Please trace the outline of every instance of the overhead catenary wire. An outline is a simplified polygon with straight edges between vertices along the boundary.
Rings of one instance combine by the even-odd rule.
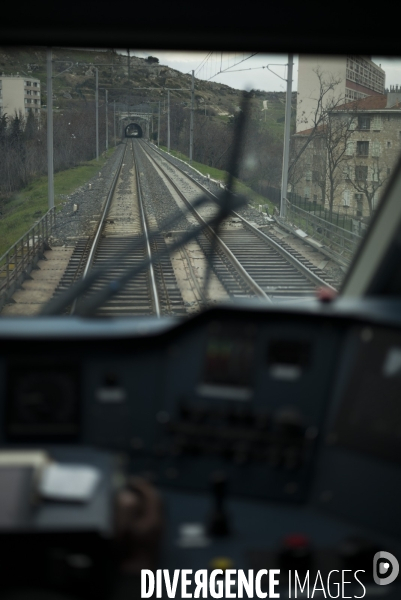
[[[248,56],[243,55],[239,61],[236,52],[234,55],[234,64],[230,65],[228,64],[224,69],[223,67],[224,63],[223,52],[209,52],[209,53],[198,66],[195,70],[195,74],[198,79],[209,81],[218,75],[226,72],[230,72],[231,69],[239,64],[248,60],[259,53],[254,53]],[[229,57],[227,57],[227,61],[229,61]]]
[[[249,56],[245,58],[244,58],[233,65],[230,66],[223,70],[219,71],[210,77],[207,81],[209,81],[213,78],[222,73],[228,72],[235,66],[242,63],[259,53],[254,53]]]
[[[214,52],[209,52],[201,62],[195,70],[195,74],[197,73],[202,66],[208,59],[213,53]],[[189,71],[188,74],[191,74],[191,71]]]

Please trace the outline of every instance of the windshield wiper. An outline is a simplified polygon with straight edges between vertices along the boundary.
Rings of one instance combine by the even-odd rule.
[[[221,201],[226,192],[222,192],[217,198],[217,204],[221,206],[216,216],[202,225],[195,227],[171,245],[165,249],[153,254],[151,259],[145,259],[138,265],[127,270],[118,278],[110,282],[89,299],[77,305],[76,314],[87,315],[100,306],[108,299],[118,292],[134,277],[163,256],[179,248],[193,239],[209,226],[214,227],[228,216],[230,210],[238,209],[246,204],[246,198],[235,197],[229,209],[226,201]],[[114,253],[106,262],[103,267],[90,271],[85,278],[81,279],[59,295],[51,299],[41,311],[40,316],[52,316],[61,314],[76,300],[88,291],[108,270],[115,262],[116,258],[123,257],[128,252],[134,251],[143,246],[143,238],[136,239],[122,252]],[[182,218],[182,215],[177,215],[163,223],[162,228],[167,230],[172,228],[177,221]],[[198,208],[211,200],[205,196],[201,196],[193,202],[193,207]],[[159,235],[158,231],[149,234],[149,243]]]
[[[170,253],[186,244],[209,227],[217,234],[221,224],[231,211],[242,207],[248,202],[245,198],[233,195],[234,178],[238,173],[242,144],[243,133],[248,113],[248,95],[244,92],[239,115],[234,132],[233,149],[230,161],[228,182],[223,192],[217,196],[215,203],[220,207],[216,216],[198,227],[193,229],[168,247],[143,260],[139,265],[129,268],[118,278],[110,282],[86,300],[79,300],[108,270],[120,256],[140,248],[143,244],[143,238],[136,239],[122,252],[113,254],[100,269],[94,269],[76,283],[59,295],[51,299],[41,311],[40,316],[52,316],[61,314],[72,304],[77,301],[75,313],[82,316],[88,316],[93,315],[94,311],[101,306],[114,295],[123,289],[127,283],[145,269],[156,262],[163,256]],[[212,266],[213,257],[216,251],[218,237],[214,234],[210,250],[207,254],[207,270],[205,275],[204,294],[208,288]],[[161,229],[170,229],[183,215],[179,215],[172,218],[163,223]],[[192,207],[198,208],[210,200],[206,196],[202,196],[193,202]],[[157,236],[159,232],[149,233],[149,244]],[[182,214],[189,213],[189,209]]]

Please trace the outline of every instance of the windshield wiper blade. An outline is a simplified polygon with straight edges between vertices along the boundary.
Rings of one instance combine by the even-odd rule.
[[[144,241],[141,237],[136,239],[122,252],[114,253],[105,263],[101,268],[94,269],[59,295],[52,298],[44,307],[40,313],[40,316],[53,316],[62,314],[72,303],[84,294],[102,277],[107,273],[109,268],[115,263],[116,258],[122,257],[128,252],[132,252],[143,246]],[[223,193],[218,196],[214,203],[221,207],[217,215],[203,226],[196,227],[189,232],[188,239],[181,238],[177,243],[177,248],[186,243],[194,238],[208,226],[212,226],[216,222],[227,217],[226,208],[223,209]],[[160,253],[154,254],[151,261],[145,260],[137,266],[134,273],[129,269],[131,278],[141,271],[164,255]],[[120,279],[125,279],[125,272],[121,277],[112,282],[104,288],[109,289],[110,297],[122,288],[119,283]],[[178,220],[182,218],[182,214],[173,217],[165,221],[162,225],[161,229],[171,229]],[[211,201],[208,197],[204,195],[194,201],[192,204],[194,208],[198,208]],[[233,200],[233,204],[229,210],[239,208],[246,203],[245,199],[237,197]],[[149,243],[159,235],[159,230],[149,234]],[[103,287],[93,298],[93,300],[103,291]],[[171,252],[173,247],[171,245],[167,252]],[[109,287],[114,285],[114,290]],[[183,212],[184,216],[187,212]]]
[[[241,199],[233,194],[234,178],[238,173],[240,158],[243,148],[242,141],[245,124],[249,110],[248,94],[244,92],[241,103],[240,111],[234,132],[233,149],[230,161],[228,182],[223,192],[214,201],[220,208],[218,214],[204,225],[198,227],[164,250],[155,254],[150,258],[145,259],[138,266],[128,269],[118,278],[110,282],[85,301],[78,302],[79,298],[93,286],[108,270],[114,263],[117,258],[137,249],[143,245],[143,237],[137,239],[122,252],[113,254],[101,269],[94,269],[60,295],[53,298],[45,306],[39,314],[49,316],[61,314],[70,305],[77,301],[76,314],[89,315],[106,301],[118,292],[134,277],[161,257],[179,248],[194,238],[210,225],[217,235],[222,221],[230,214],[231,210],[238,209],[247,203],[247,199]],[[206,294],[211,274],[213,257],[216,252],[217,236],[214,236],[210,250],[207,254],[207,267],[204,286],[204,294]],[[178,215],[162,224],[161,230],[171,228],[183,215]],[[193,207],[198,208],[210,200],[204,195],[193,202]],[[149,233],[150,244],[159,232]],[[189,214],[189,207],[183,214]]]
[[[232,202],[235,177],[238,177],[240,159],[243,148],[243,135],[249,112],[249,96],[245,91],[242,96],[240,110],[238,118],[234,132],[234,136],[231,155],[228,170],[228,179],[225,190],[222,196],[222,209],[229,213],[232,208],[229,203]],[[207,265],[202,292],[202,296],[206,298],[207,294],[213,266],[213,258],[217,250],[217,242],[221,225],[223,218],[217,224],[214,230],[214,234],[209,251],[206,253]]]
[[[175,251],[195,238],[201,233],[209,228],[215,229],[228,215],[231,210],[231,207],[227,214],[225,207],[221,206],[216,216],[184,234],[176,241],[155,253],[151,258],[145,258],[139,265],[129,268],[118,278],[110,282],[99,290],[92,296],[78,303],[76,313],[80,316],[89,316],[93,315],[95,311],[117,293],[121,291],[125,286],[141,272],[156,262],[161,258]],[[237,208],[243,207],[247,200],[237,198],[235,204]]]

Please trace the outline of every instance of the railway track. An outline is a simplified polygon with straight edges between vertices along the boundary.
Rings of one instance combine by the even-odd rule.
[[[102,269],[102,274],[87,294],[86,299],[106,286],[112,287],[117,278],[129,268],[135,267],[166,246],[162,236],[156,236],[150,243],[149,238],[149,223],[144,209],[140,179],[131,142],[127,143],[94,236],[78,243],[56,293],[60,293],[81,277],[85,278],[92,269]],[[140,273],[101,307],[97,309],[96,316],[106,316],[181,315],[186,314],[186,309],[177,284],[169,256],[160,259]],[[75,301],[70,310],[70,314],[74,314],[78,309]],[[143,240],[133,251],[136,240]]]
[[[257,297],[265,302],[291,300],[313,296],[316,287],[330,283],[324,280],[320,271],[300,255],[295,256],[285,247],[259,230],[236,212],[221,224],[218,232],[205,225],[205,221],[215,217],[219,208],[212,193],[149,144],[139,140],[132,140],[126,146],[96,231],[92,237],[78,242],[67,269],[55,293],[60,293],[81,277],[85,277],[93,269],[102,269],[102,275],[91,288],[87,295],[87,300],[105,286],[112,287],[115,281],[126,271],[157,255],[153,263],[117,292],[96,311],[96,316],[185,315],[187,311],[171,260],[167,252],[166,240],[153,214],[146,215],[136,157],[138,151],[169,187],[171,193],[189,223],[204,226],[203,232],[195,237],[205,265],[208,259],[214,274],[229,298],[242,298]],[[212,299],[197,277],[185,246],[182,250],[187,273],[194,281],[202,306]],[[201,193],[206,195],[213,201],[195,210],[193,203]],[[69,311],[73,313],[78,309],[75,302]],[[132,250],[135,240],[142,241]],[[153,234],[149,242],[149,231]]]
[[[244,296],[255,295],[270,301],[285,301],[314,296],[315,288],[322,286],[332,286],[332,281],[324,277],[324,273],[299,254],[295,255],[286,248],[251,224],[238,213],[232,212],[233,216],[222,225],[215,243],[220,259],[213,261],[213,269],[225,287],[230,296]],[[217,198],[207,189],[174,164],[165,156],[147,143],[136,141],[152,163],[174,188],[181,199],[198,221],[215,216],[218,205],[212,203],[209,207],[196,211],[191,204],[200,193],[207,194],[214,202]],[[209,232],[204,236],[198,236],[199,243],[206,253],[212,242],[213,232]],[[229,285],[226,275],[227,270],[231,273],[237,285]]]

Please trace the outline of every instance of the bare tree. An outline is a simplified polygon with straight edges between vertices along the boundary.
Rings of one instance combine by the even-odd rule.
[[[349,145],[354,129],[354,125],[357,118],[355,114],[337,114],[334,112],[329,112],[327,116],[324,128],[324,142],[326,153],[325,179],[326,183],[326,196],[329,206],[329,219],[333,211],[334,202],[338,188],[343,185],[344,177],[344,168],[347,169],[352,158],[349,151]]]
[[[354,160],[352,165],[354,178],[350,177],[348,181],[356,191],[364,196],[369,208],[369,213],[371,216],[375,206],[375,202],[378,190],[386,184],[389,178],[388,169],[388,165],[383,163],[378,156],[373,160],[373,164],[370,168],[366,165],[362,165],[358,159]]]
[[[328,113],[338,106],[344,103],[344,97],[340,95],[334,96],[337,86],[342,82],[341,78],[336,78],[331,74],[325,74],[318,66],[314,71],[318,81],[318,87],[317,96],[313,99],[316,104],[312,116],[308,117],[303,110],[301,122],[307,123],[312,121],[312,126],[307,129],[304,135],[294,137],[292,141],[291,157],[288,174],[288,180],[292,187],[295,187],[299,174],[299,167],[298,163],[315,138],[321,137],[324,128],[327,121]]]

